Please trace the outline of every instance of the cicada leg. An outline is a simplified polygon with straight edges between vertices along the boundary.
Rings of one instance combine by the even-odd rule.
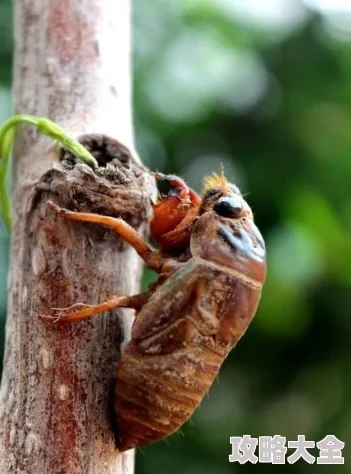
[[[114,218],[109,216],[105,216],[97,214],[89,213],[74,212],[60,207],[51,201],[48,202],[49,207],[59,215],[70,220],[81,221],[100,224],[110,228],[131,245],[150,268],[157,272],[160,272],[164,262],[164,260],[159,252],[150,247],[136,231],[126,222],[120,218]]]
[[[164,280],[172,274],[180,265],[177,261],[171,258],[164,258],[161,253],[150,247],[134,229],[122,219],[90,213],[73,212],[58,206],[49,200],[48,202],[49,207],[59,215],[70,220],[80,221],[101,224],[110,228],[114,231],[133,247],[150,268],[161,274],[160,278]],[[80,303],[75,304],[67,308],[57,308],[52,310],[53,315],[41,315],[42,318],[51,321],[74,321],[84,319],[106,311],[118,308],[131,308],[138,310],[145,304],[149,297],[148,293],[138,294],[140,295],[126,296],[114,296],[100,304],[94,305],[88,305]]]
[[[198,208],[190,208],[183,220],[172,230],[168,232],[159,238],[161,244],[163,248],[172,248],[178,246],[183,243],[185,244],[189,242],[191,230],[191,226],[198,215]]]
[[[142,294],[129,296],[114,296],[100,304],[94,305],[89,305],[78,303],[66,308],[53,308],[51,315],[41,315],[41,318],[47,320],[55,322],[62,321],[66,322],[71,321],[75,321],[85,319],[101,313],[107,311],[118,308],[131,308],[139,311],[146,302],[149,296],[145,293]]]

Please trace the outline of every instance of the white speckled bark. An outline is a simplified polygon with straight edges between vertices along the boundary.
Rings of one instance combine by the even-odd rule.
[[[57,156],[48,150],[49,141],[39,136],[33,129],[23,128],[17,138],[14,165],[14,223],[12,239],[5,363],[0,395],[0,472],[21,474],[104,474],[111,473],[130,474],[133,470],[133,452],[118,455],[115,445],[110,407],[115,369],[120,353],[124,327],[130,328],[132,312],[122,311],[73,324],[55,325],[42,321],[38,315],[56,305],[67,306],[75,302],[95,303],[112,293],[133,293],[139,290],[140,261],[133,250],[129,249],[108,231],[91,226],[64,222],[47,211],[46,202],[48,198],[77,209],[105,209],[113,215],[122,214],[138,229],[143,226],[149,211],[149,194],[154,184],[144,176],[137,163],[133,163],[124,185],[111,184],[112,193],[100,191],[110,187],[105,178],[97,177],[84,165],[78,165],[72,171],[55,164],[55,171],[48,171]],[[47,116],[64,127],[74,136],[84,133],[99,132],[115,137],[128,146],[132,146],[129,57],[129,0],[15,0],[15,39],[14,96],[16,112]]]

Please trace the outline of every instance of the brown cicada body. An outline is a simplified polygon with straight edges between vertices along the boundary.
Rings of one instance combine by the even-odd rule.
[[[230,351],[245,332],[256,311],[266,273],[265,249],[262,237],[254,223],[251,210],[236,186],[228,182],[223,175],[207,178],[201,199],[178,178],[156,174],[157,179],[166,179],[174,188],[154,206],[155,213],[150,225],[151,234],[161,250],[153,251],[125,221],[103,216],[75,213],[52,206],[57,212],[70,219],[101,223],[112,228],[133,246],[148,265],[160,274],[158,281],[151,285],[148,293],[141,295],[115,297],[99,305],[81,309],[77,307],[69,308],[57,316],[64,320],[81,319],[115,307],[132,307],[137,310],[131,340],[127,346],[117,370],[115,405],[118,423],[118,446],[121,451],[153,442],[172,434],[190,417],[210,387],[222,363]]]

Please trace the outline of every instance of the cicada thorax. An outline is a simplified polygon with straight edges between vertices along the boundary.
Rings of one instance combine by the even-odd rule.
[[[263,284],[266,274],[266,263],[265,246],[264,241],[258,229],[250,217],[245,217],[232,221],[211,213],[204,213],[194,224],[191,239],[191,251],[192,255],[226,267],[239,273],[243,280],[250,279],[261,285]]]

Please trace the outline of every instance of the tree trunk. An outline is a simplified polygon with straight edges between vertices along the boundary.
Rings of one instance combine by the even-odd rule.
[[[11,268],[4,368],[0,397],[0,473],[35,474],[82,473],[86,474],[131,473],[133,469],[133,454],[129,452],[119,456],[115,445],[112,410],[114,377],[122,342],[128,338],[133,314],[130,310],[121,310],[76,323],[50,323],[39,318],[39,314],[49,314],[52,307],[67,307],[76,302],[94,304],[113,294],[131,294],[138,291],[141,266],[136,254],[109,231],[93,225],[67,222],[54,216],[46,207],[48,198],[71,209],[121,216],[141,232],[150,209],[150,193],[153,189],[153,182],[135,158],[116,142],[101,135],[87,137],[83,140],[103,165],[96,173],[69,157],[59,164],[52,165],[58,154],[33,129],[25,128],[17,135],[14,160],[13,224],[11,254]],[[47,2],[36,0],[18,0],[15,4],[15,40],[14,93],[17,112],[46,116],[63,126],[71,135],[98,132],[115,136],[129,147],[132,143],[129,65],[129,0],[51,0]]]

